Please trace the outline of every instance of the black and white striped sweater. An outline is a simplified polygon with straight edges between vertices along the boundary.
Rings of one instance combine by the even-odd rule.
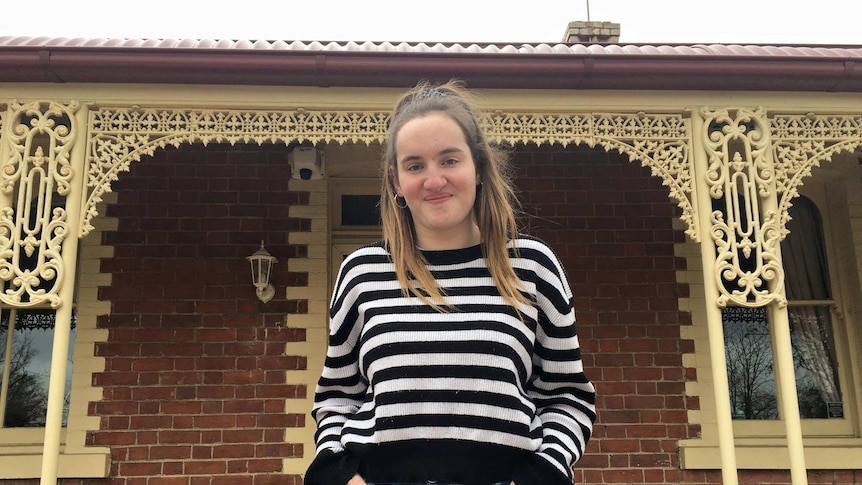
[[[582,456],[595,419],[594,388],[583,372],[570,289],[563,270],[552,250],[538,239],[522,235],[511,242],[511,262],[534,304],[520,316],[499,294],[485,264],[480,246],[455,250],[422,252],[454,310],[440,313],[418,299],[403,296],[389,255],[381,242],[354,251],[341,265],[330,310],[330,341],[324,369],[317,388],[312,414],[317,422],[317,454],[306,475],[306,485],[344,485],[356,472],[372,482],[417,482],[427,480],[481,485],[513,479],[518,485],[572,484],[571,466]]]

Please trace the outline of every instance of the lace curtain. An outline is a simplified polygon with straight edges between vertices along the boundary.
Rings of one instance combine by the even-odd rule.
[[[837,361],[834,350],[834,337],[832,329],[831,304],[792,305],[793,301],[827,301],[832,299],[822,221],[818,209],[810,199],[799,197],[790,210],[791,220],[788,224],[789,234],[782,244],[782,257],[786,275],[785,281],[788,299],[790,300],[789,317],[794,338],[795,351],[799,352],[805,368],[809,370],[824,401],[828,403],[842,402],[837,375]]]

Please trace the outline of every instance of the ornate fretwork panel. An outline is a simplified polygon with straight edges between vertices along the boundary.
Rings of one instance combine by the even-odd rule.
[[[583,143],[592,146],[599,145],[608,150],[617,150],[649,167],[654,176],[660,177],[681,210],[680,218],[687,226],[686,234],[696,241],[700,240],[695,219],[696,208],[693,191],[689,144],[689,120],[681,115],[663,114],[626,113],[546,114],[509,114],[496,112],[485,120],[490,142],[511,144],[520,143],[552,144],[557,143],[564,145]]]
[[[862,116],[830,115],[807,115],[772,115],[771,120],[771,133],[773,144],[776,183],[778,195],[782,238],[786,235],[785,225],[789,219],[788,210],[792,203],[792,199],[798,196],[798,189],[803,183],[803,179],[811,175],[812,168],[820,166],[821,162],[828,161],[842,151],[852,152],[862,145]]]
[[[96,206],[121,172],[128,171],[131,163],[151,154],[158,148],[195,142],[264,143],[270,142],[351,143],[379,143],[385,140],[388,117],[387,112],[354,112],[297,110],[287,112],[223,111],[114,108],[91,109],[87,155],[88,187],[81,227],[83,236],[92,229],[91,221],[97,214]],[[681,218],[688,226],[687,234],[697,241],[688,146],[688,120],[681,115],[613,114],[506,114],[498,112],[487,116],[482,122],[488,128],[490,141],[498,143],[559,143],[565,146],[572,143],[598,144],[609,150],[618,150],[650,167],[653,174],[660,177],[682,210]]]
[[[204,143],[275,143],[308,142],[315,144],[328,142],[345,143],[365,143],[382,142],[386,131],[387,114],[377,112],[326,112],[299,110],[283,112],[182,110],[118,108],[91,109],[87,154],[88,178],[81,230],[84,236],[92,230],[91,220],[97,215],[96,205],[102,200],[102,195],[111,190],[110,184],[116,181],[120,172],[128,171],[131,163],[152,154],[159,148],[197,142]]]
[[[783,289],[783,271],[780,261],[779,247],[782,237],[779,213],[774,208],[776,204],[776,176],[769,153],[770,143],[768,128],[763,110],[717,110],[703,109],[704,127],[703,139],[708,158],[708,168],[706,179],[713,204],[710,233],[716,248],[716,263],[714,274],[720,294],[717,303],[721,308],[731,304],[735,306],[759,307],[775,301],[780,305],[786,304]]]
[[[0,280],[4,284],[0,302],[13,307],[29,307],[48,304],[56,308],[62,304],[58,294],[64,277],[62,243],[68,235],[66,201],[74,175],[69,156],[78,130],[75,114],[79,107],[77,103],[63,104],[45,101],[10,105],[3,121],[3,140],[5,157],[0,163],[0,190],[4,196],[0,205]]]

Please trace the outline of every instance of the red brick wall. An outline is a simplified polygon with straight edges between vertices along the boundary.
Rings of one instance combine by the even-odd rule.
[[[551,243],[564,265],[573,290],[585,365],[597,388],[598,419],[586,454],[576,467],[578,483],[680,483],[677,441],[697,436],[697,428],[687,424],[687,410],[698,404],[685,396],[685,381],[696,376],[682,367],[682,352],[692,352],[692,342],[680,339],[680,325],[690,324],[689,314],[678,310],[678,299],[687,295],[687,286],[676,283],[676,271],[685,269],[685,261],[674,256],[674,244],[683,241],[684,234],[673,229],[672,223],[677,211],[660,179],[650,176],[649,170],[619,154],[585,148],[524,148],[517,153],[518,181],[526,214],[531,215],[529,231]]]
[[[284,327],[285,314],[306,312],[305,302],[285,299],[285,286],[302,285],[307,275],[286,272],[288,258],[305,256],[307,247],[288,245],[288,232],[309,230],[309,221],[289,218],[290,205],[307,203],[307,193],[288,192],[289,169],[286,146],[255,147],[195,146],[157,151],[154,157],[135,164],[117,183],[118,203],[107,208],[107,216],[120,219],[118,231],[104,234],[104,244],[114,246],[114,257],[103,261],[102,270],[113,274],[112,286],[100,289],[100,299],[112,301],[112,313],[99,321],[99,327],[109,329],[108,342],[97,345],[95,354],[106,359],[106,371],[94,376],[94,384],[104,389],[104,399],[91,405],[92,414],[102,417],[101,430],[88,437],[91,445],[112,447],[111,483],[159,485],[245,485],[300,483],[298,477],[281,476],[283,458],[303,455],[302,445],[290,442],[290,429],[303,426],[306,416],[285,414],[285,399],[304,397],[306,388],[286,383],[286,370],[306,368],[306,356],[290,355],[289,342],[305,340],[304,331]],[[272,280],[277,290],[274,300],[262,305],[256,298],[246,257],[259,248],[261,240],[277,259]]]

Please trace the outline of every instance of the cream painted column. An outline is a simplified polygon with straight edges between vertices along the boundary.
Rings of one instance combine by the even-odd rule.
[[[778,185],[773,177],[764,177],[771,185],[766,192],[761,191],[759,201],[761,206],[762,226],[757,228],[762,236],[764,249],[770,253],[777,267],[782,269],[776,281],[772,281],[769,290],[774,296],[765,304],[769,321],[769,333],[772,340],[772,356],[776,387],[778,394],[778,410],[780,418],[784,421],[787,449],[790,459],[790,482],[794,485],[808,485],[808,477],[805,464],[805,452],[802,439],[802,423],[799,413],[799,401],[796,388],[796,370],[793,361],[793,349],[790,339],[790,321],[787,310],[787,305],[784,266],[781,261],[781,237],[775,236],[774,241],[770,234],[782,234],[775,227],[775,223],[780,217]],[[769,120],[764,111],[758,110],[751,114],[758,117],[762,127],[763,141],[768,148],[762,154],[771,174],[777,174],[772,148],[774,141],[768,135]]]
[[[767,307],[770,332],[772,342],[776,384],[778,390],[779,414],[785,423],[785,431],[790,462],[791,481],[792,485],[807,485],[807,470],[804,449],[794,363],[793,359],[789,317],[786,299],[770,302]],[[777,189],[774,185],[769,197],[763,199],[763,214],[779,214]],[[780,241],[772,249],[773,254],[779,265],[783,268]],[[772,156],[771,148],[766,155],[770,167],[774,168],[775,161]],[[785,295],[786,286],[781,284],[781,294]],[[783,279],[787,273],[782,273]]]
[[[57,483],[65,388],[75,287],[80,226],[84,189],[86,182],[86,146],[88,107],[82,104],[76,112],[78,132],[71,153],[71,165],[74,173],[70,182],[70,191],[66,198],[66,237],[63,242],[62,247],[64,277],[59,293],[61,304],[56,310],[45,432],[40,485],[53,485]]]
[[[712,200],[706,178],[709,162],[701,136],[705,133],[703,117],[698,110],[693,110],[691,119],[692,123],[692,152],[695,182],[694,186],[698,205],[697,219],[699,227],[698,232],[701,236],[700,247],[702,260],[707,323],[710,347],[710,359],[713,376],[714,393],[719,446],[722,468],[722,481],[724,485],[738,485],[738,477],[728,379],[722,315],[721,309],[717,304],[718,290],[715,277],[716,265],[716,251],[710,232],[711,226]]]
[[[773,349],[776,382],[779,394],[779,412],[781,417],[785,422],[785,430],[790,461],[791,483],[795,485],[807,485],[807,470],[805,458],[800,415],[795,377],[795,368],[793,360],[788,311],[786,306],[779,308],[774,303],[769,305],[768,312]]]
[[[2,137],[8,127],[4,125],[4,121],[8,123],[12,116],[11,106],[7,106],[5,116],[0,112],[0,167],[8,158],[9,144]],[[12,307],[10,315],[6,342],[0,342],[5,348],[5,356],[12,356],[13,337],[15,329],[16,310]],[[8,398],[8,385],[4,386],[0,386],[0,428],[2,428],[5,420],[6,403]],[[7,193],[0,191],[0,208],[5,207],[12,207],[13,200],[11,192]],[[1,383],[9,383],[11,370],[9,366],[3,365],[2,378]]]

